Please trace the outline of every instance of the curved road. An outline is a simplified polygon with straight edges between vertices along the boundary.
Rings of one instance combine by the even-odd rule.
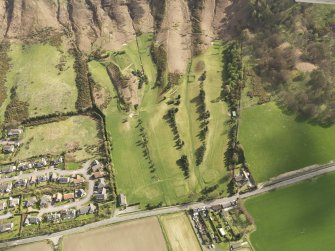
[[[277,182],[268,186],[264,186],[250,192],[240,195],[239,194],[229,197],[214,200],[207,202],[192,203],[179,206],[175,206],[160,208],[152,210],[142,211],[126,214],[122,214],[103,220],[82,226],[47,235],[12,241],[0,243],[0,248],[23,244],[50,239],[57,239],[56,240],[65,235],[81,232],[115,223],[138,219],[146,217],[155,216],[170,213],[178,212],[196,208],[209,207],[220,204],[228,206],[237,199],[243,199],[277,189],[322,175],[335,171],[335,164],[332,163],[321,166],[315,171],[308,170],[307,173],[302,173],[301,170],[297,172],[299,176],[292,172],[287,176],[285,180],[281,179]]]

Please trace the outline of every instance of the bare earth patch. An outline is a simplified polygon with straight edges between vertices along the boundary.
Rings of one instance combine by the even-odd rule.
[[[295,66],[299,71],[304,72],[311,72],[318,68],[317,66],[311,63],[307,62],[297,62]]]
[[[204,49],[208,48],[215,37],[215,33],[214,31],[213,24],[215,12],[215,0],[207,0],[203,2],[204,6],[201,13],[201,26],[202,34],[201,39],[204,44]]]
[[[67,251],[88,251],[92,250],[119,251],[167,251],[167,249],[163,235],[157,218],[154,217],[148,218],[111,226],[65,237],[62,244],[62,250]]]
[[[40,251],[38,250],[45,251],[52,251],[54,250],[52,246],[46,242],[37,242],[28,244],[25,245],[21,245],[11,248],[8,249],[8,251]]]

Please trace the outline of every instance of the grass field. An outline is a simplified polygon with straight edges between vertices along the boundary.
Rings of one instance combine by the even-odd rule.
[[[251,234],[251,241],[256,251],[263,251],[267,250],[276,251],[280,251],[284,250],[291,251],[304,250],[304,251],[327,250],[332,250],[335,245],[335,239],[332,237],[335,230],[335,201],[332,199],[335,194],[335,174],[330,174],[322,177],[286,188],[248,199],[245,204],[255,221],[257,231]]]
[[[269,103],[261,106],[253,106],[242,110],[239,135],[240,141],[244,147],[246,159],[250,167],[252,173],[257,182],[264,181],[274,176],[290,171],[314,164],[320,164],[328,162],[335,159],[335,126],[325,128],[302,122],[295,121],[295,116],[290,116],[285,114],[273,103]]]
[[[25,128],[23,136],[22,144],[17,153],[13,158],[16,160],[23,160],[35,156],[50,154],[53,155],[58,155],[64,152],[66,153],[65,160],[68,162],[76,162],[92,158],[98,155],[97,151],[98,145],[102,143],[98,137],[97,125],[95,121],[87,116],[74,116],[62,121]]]
[[[177,213],[179,214],[166,215],[160,217],[160,221],[168,242],[169,242],[172,251],[183,251],[185,250],[200,251],[202,250],[189,220],[185,213]]]
[[[89,231],[64,237],[62,244],[62,250],[67,251],[75,251],[104,250],[131,251],[129,250],[144,251],[167,251],[167,249],[162,231],[157,218],[153,217],[129,222]]]
[[[0,122],[3,121],[4,112],[9,102],[11,89],[15,86],[18,99],[29,104],[29,117],[33,117],[50,114],[58,112],[64,112],[75,111],[75,103],[77,99],[77,90],[75,82],[75,72],[73,68],[74,59],[66,50],[61,52],[57,48],[47,44],[36,44],[24,47],[18,44],[11,45],[9,55],[12,67],[7,76],[7,99],[0,108]]]
[[[211,109],[212,117],[209,124],[208,148],[203,164],[199,167],[195,166],[194,152],[196,148],[200,146],[197,135],[199,131],[199,121],[197,121],[196,104],[190,101],[199,93],[199,84],[195,79],[193,83],[188,83],[186,76],[179,86],[160,96],[161,90],[152,88],[156,77],[156,69],[150,57],[151,36],[144,35],[138,38],[139,50],[135,50],[136,43],[132,42],[125,46],[123,54],[112,54],[111,58],[101,62],[93,61],[89,62],[89,68],[95,82],[111,99],[104,113],[106,114],[107,130],[112,142],[112,157],[115,170],[118,192],[127,194],[127,200],[131,203],[141,202],[141,206],[160,203],[167,205],[194,200],[205,186],[210,186],[221,182],[225,174],[223,158],[226,147],[227,137],[223,124],[227,118],[226,106],[222,103],[211,102],[219,96],[221,85],[221,69],[222,45],[217,48],[212,48],[202,56],[196,59],[192,68],[190,75],[200,76],[202,72],[196,71],[196,65],[198,61],[204,61],[208,77],[205,82],[207,108]],[[139,94],[142,100],[138,110],[132,110],[127,113],[120,109],[116,92],[111,82],[104,66],[109,61],[116,63],[125,74],[131,70],[139,69],[140,65],[139,57],[143,65],[144,70],[149,80],[149,84],[144,86]],[[177,149],[172,131],[168,124],[163,117],[173,105],[168,105],[167,101],[175,99],[180,93],[182,101],[176,118],[181,137],[185,142],[185,146],[181,149]],[[186,180],[182,171],[176,162],[185,153],[190,159],[190,177]],[[153,166],[144,155],[143,151],[141,131],[139,124],[140,119],[148,140],[148,148]],[[219,190],[223,192],[224,184]],[[221,137],[216,137],[219,132]],[[164,95],[166,100],[162,101]]]
[[[49,251],[53,251],[54,249],[52,245],[53,244],[49,244],[46,242],[36,242],[28,244],[24,245],[21,245],[14,247],[8,249],[8,251],[34,251],[38,250]]]

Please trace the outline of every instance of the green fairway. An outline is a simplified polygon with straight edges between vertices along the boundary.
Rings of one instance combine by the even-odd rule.
[[[13,158],[15,160],[22,160],[37,156],[50,154],[53,155],[58,155],[65,152],[65,162],[77,162],[93,158],[99,156],[98,148],[102,141],[98,137],[97,124],[93,119],[87,116],[74,116],[62,121],[25,128],[23,135],[22,144],[18,151]],[[71,163],[69,169],[75,168]]]
[[[332,250],[335,245],[335,239],[332,237],[335,230],[335,201],[332,199],[335,194],[335,174],[330,174],[316,179],[299,184],[249,199],[245,203],[255,222],[257,231],[251,234],[251,241],[256,251],[296,251],[301,250],[305,251],[326,250]]]
[[[294,170],[314,164],[320,164],[328,162],[335,159],[335,126],[325,128],[302,122],[295,121],[295,116],[290,116],[285,114],[273,103],[269,103],[261,106],[254,106],[244,109],[241,114],[241,118],[239,134],[239,139],[244,148],[246,160],[250,167],[252,173],[257,182],[261,182],[285,172]]]
[[[33,117],[51,114],[58,112],[66,112],[75,111],[75,104],[77,97],[77,91],[75,81],[75,72],[73,68],[74,58],[68,52],[60,51],[56,47],[46,44],[37,44],[26,46],[16,44],[11,46],[9,54],[11,61],[12,68],[7,75],[7,81],[6,85],[8,94],[6,102],[0,107],[0,122],[3,121],[4,112],[10,100],[11,89],[16,87],[16,94],[19,100],[28,103],[29,117]]]
[[[119,193],[126,193],[128,202],[133,203],[141,202],[141,206],[161,203],[168,205],[190,201],[198,197],[205,186],[211,186],[222,183],[217,192],[224,192],[226,184],[222,181],[226,174],[223,160],[227,142],[227,135],[224,124],[228,117],[227,108],[223,102],[211,102],[219,96],[221,88],[221,72],[222,66],[221,62],[223,47],[211,48],[205,54],[194,59],[189,75],[193,75],[193,82],[187,81],[188,77],[184,77],[180,84],[162,95],[159,95],[161,90],[153,87],[156,76],[156,69],[150,55],[151,35],[145,34],[138,38],[139,49],[136,53],[136,42],[129,42],[124,48],[124,53],[112,53],[110,58],[105,59],[100,62],[92,60],[89,64],[89,69],[96,84],[111,98],[107,107],[102,109],[106,116],[106,126],[112,145],[112,157],[115,171],[116,181]],[[116,91],[107,73],[105,66],[110,60],[119,66],[124,75],[131,70],[139,70],[142,62],[144,71],[148,78],[149,84],[142,87],[138,94],[142,100],[137,110],[131,109],[129,113],[121,110]],[[200,130],[196,105],[192,100],[199,94],[199,83],[197,79],[203,72],[196,70],[196,66],[199,61],[203,61],[207,72],[207,78],[204,84],[204,88],[206,92],[206,104],[211,113],[211,118],[209,124],[208,148],[202,166],[195,166],[194,153],[196,148],[200,146],[198,136]],[[164,117],[168,110],[175,106],[167,104],[169,100],[173,100],[181,94],[181,101],[176,119],[178,129],[185,144],[183,148],[178,149],[171,129]],[[189,178],[185,179],[183,172],[176,162],[183,154],[187,155],[190,162],[190,171]],[[141,121],[148,141],[147,145],[152,163],[145,156],[139,121]],[[163,102],[163,95],[166,98]]]

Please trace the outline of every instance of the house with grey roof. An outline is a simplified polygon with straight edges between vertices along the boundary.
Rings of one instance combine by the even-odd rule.
[[[47,215],[46,216],[46,220],[47,222],[51,222],[55,223],[56,222],[60,222],[61,220],[61,214],[59,213],[51,213]]]
[[[76,210],[74,209],[69,209],[62,211],[61,215],[63,220],[73,219],[76,218]]]
[[[0,183],[0,192],[5,193],[9,193],[13,190],[12,189],[13,186],[11,182],[7,182],[5,183]]]
[[[40,207],[44,207],[43,208],[50,206],[49,205],[52,201],[52,197],[49,195],[43,195],[40,200]]]
[[[125,194],[119,194],[118,197],[118,203],[120,207],[127,207],[127,203],[126,196]]]
[[[102,201],[107,200],[107,193],[106,188],[103,188],[100,193],[95,195],[95,199],[98,201]]]
[[[16,187],[26,187],[26,186],[28,182],[28,180],[26,179],[20,179],[16,181],[14,185]]]
[[[25,201],[25,207],[29,208],[27,207],[32,207],[36,204],[38,200],[37,200],[36,196],[32,196],[34,197],[31,197]]]
[[[29,215],[25,218],[24,223],[24,225],[39,224],[41,223],[42,219],[40,217],[36,216],[33,216]]]
[[[0,227],[0,233],[12,231],[14,227],[14,223],[7,223],[5,224],[1,224]]]
[[[9,207],[13,208],[14,207],[18,206],[20,202],[20,198],[16,197],[15,198],[11,197],[9,199]]]
[[[69,183],[71,179],[69,178],[71,177],[59,177],[58,179],[58,183],[61,184],[65,184]]]
[[[4,146],[3,147],[3,152],[7,154],[9,153],[13,153],[15,150],[15,149],[14,145],[6,145]]]
[[[19,128],[14,128],[16,129],[9,129],[7,132],[7,136],[18,136],[22,134],[23,132],[23,130]]]
[[[75,197],[77,198],[81,198],[85,196],[86,196],[86,194],[85,190],[81,189],[77,189],[79,190],[75,190]]]
[[[15,172],[17,168],[15,167],[17,166],[12,165],[10,166],[6,166],[1,169],[0,168],[0,173],[10,173]]]
[[[80,215],[91,214],[95,213],[96,209],[96,206],[93,204],[91,203],[87,206],[81,207],[78,211],[77,209],[77,213],[78,217]]]

